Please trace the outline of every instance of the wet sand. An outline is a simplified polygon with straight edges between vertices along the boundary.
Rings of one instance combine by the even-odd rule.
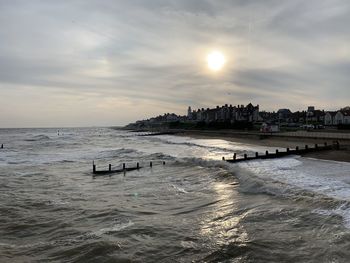
[[[179,133],[175,135],[182,136],[186,136],[194,138],[203,139],[221,139],[229,141],[239,142],[257,145],[271,147],[291,148],[295,148],[296,146],[303,147],[307,145],[311,146],[317,143],[321,144],[325,142],[324,140],[318,140],[306,138],[301,139],[299,138],[283,138],[279,137],[277,138],[269,137],[271,138],[260,139],[256,136],[248,136],[232,134],[229,135],[212,132],[213,133],[204,133],[193,131]],[[314,152],[301,155],[309,158],[315,158],[320,159],[337,161],[350,162],[350,141],[340,141],[340,150],[333,150],[318,152]],[[332,140],[327,141],[327,143],[331,144]]]

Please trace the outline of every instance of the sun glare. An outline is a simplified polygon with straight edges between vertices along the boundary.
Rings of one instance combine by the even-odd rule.
[[[214,71],[218,71],[222,69],[226,61],[224,56],[221,52],[217,51],[213,51],[207,55],[207,62],[209,69],[213,70]]]

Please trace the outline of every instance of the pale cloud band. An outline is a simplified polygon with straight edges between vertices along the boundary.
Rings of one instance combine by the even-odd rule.
[[[118,125],[165,112],[185,113],[188,104],[194,108],[230,104],[260,103],[262,109],[273,110],[280,108],[304,109],[308,104],[327,109],[337,109],[349,104],[350,41],[350,3],[346,0],[316,0],[304,1],[298,0],[282,1],[278,0],[196,1],[135,0],[121,1],[28,1],[0,0],[0,127]],[[227,60],[225,68],[217,74],[208,71],[205,64],[206,55],[213,49],[220,49],[225,55]]]

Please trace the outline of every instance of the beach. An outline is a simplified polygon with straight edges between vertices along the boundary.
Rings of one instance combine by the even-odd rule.
[[[283,137],[275,137],[271,136],[266,138],[261,139],[256,135],[252,135],[241,133],[230,133],[218,131],[217,132],[213,131],[208,132],[204,131],[198,131],[192,130],[190,131],[183,131],[175,134],[178,136],[186,136],[199,139],[220,139],[230,141],[269,147],[288,148],[294,148],[297,146],[301,147],[305,147],[305,145],[313,146],[316,144],[322,144],[325,142],[332,143],[331,139],[326,140],[320,139],[301,138]],[[334,150],[318,152],[315,152],[303,154],[304,157],[321,159],[346,162],[350,162],[350,140],[340,140],[340,150]]]

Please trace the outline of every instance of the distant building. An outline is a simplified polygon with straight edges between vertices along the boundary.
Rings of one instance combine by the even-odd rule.
[[[341,110],[337,112],[334,118],[335,125],[336,124],[350,124],[350,111],[347,111]]]
[[[193,116],[192,110],[190,106],[188,107],[187,118],[190,120],[192,120]]]
[[[279,121],[285,122],[289,122],[290,117],[291,119],[292,112],[288,109],[279,109],[277,112]]]
[[[325,113],[324,122],[324,124],[328,126],[332,125],[336,125],[335,120],[335,116],[337,112],[333,111],[329,111]]]
[[[346,107],[338,111],[329,111],[325,113],[324,122],[325,125],[337,125],[341,124],[350,125],[350,108],[348,107]]]
[[[308,106],[307,112],[314,112],[315,111],[315,107],[313,106]]]
[[[279,132],[280,130],[278,125],[274,125],[265,123],[263,123],[260,129],[260,131],[266,133]]]
[[[296,111],[298,112],[293,112],[290,119],[290,122],[293,123],[297,124],[297,123],[301,124],[306,122],[307,114],[307,112],[305,111]]]
[[[306,117],[307,123],[324,123],[325,116],[325,112],[320,110],[314,110],[312,111],[308,111]]]
[[[139,128],[156,127],[161,127],[168,124],[174,125],[180,122],[187,122],[194,123],[198,122],[213,123],[219,123],[218,127],[234,127],[227,124],[237,124],[237,126],[244,124],[250,124],[265,123],[262,127],[262,131],[271,132],[276,131],[276,124],[279,127],[319,127],[321,123],[328,126],[345,125],[350,125],[350,108],[349,106],[336,111],[332,111],[316,110],[314,106],[310,106],[306,109],[308,110],[292,112],[286,108],[279,109],[277,112],[273,112],[259,111],[259,105],[254,106],[251,102],[247,106],[227,104],[213,108],[201,108],[193,111],[190,105],[187,110],[187,115],[183,116],[172,113],[167,113],[146,120],[138,121],[134,124]]]
[[[191,115],[192,119],[198,122],[204,122],[208,123],[213,122],[228,122],[232,123],[239,122],[252,122],[250,123],[256,122],[260,120],[259,113],[259,105],[255,106],[254,107],[250,102],[247,106],[241,105],[234,106],[226,104],[222,106],[216,106],[216,108],[199,109],[196,111],[191,111],[191,114],[189,114],[190,107],[188,110],[188,116]]]
[[[176,114],[172,113],[171,114],[167,113],[166,115],[165,113],[165,118],[167,122],[169,122],[178,121],[179,119],[179,118]]]

